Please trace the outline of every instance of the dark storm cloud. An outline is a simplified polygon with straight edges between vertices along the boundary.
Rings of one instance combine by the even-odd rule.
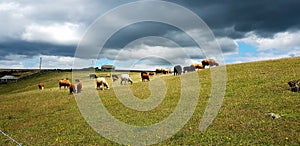
[[[245,33],[253,31],[258,35],[265,37],[273,36],[273,34],[280,32],[286,31],[292,29],[300,29],[300,18],[298,14],[300,14],[300,10],[299,8],[300,4],[300,0],[277,0],[273,1],[267,0],[258,0],[244,1],[236,0],[214,1],[209,1],[203,0],[195,1],[177,0],[175,2],[186,7],[190,9],[199,15],[213,30],[218,36],[227,36],[233,38],[239,38],[243,37]],[[228,32],[228,28],[232,28],[232,30]]]
[[[75,53],[76,46],[66,45],[58,45],[47,43],[34,42],[18,41],[10,41],[8,42],[4,42],[0,43],[0,51],[1,55],[0,59],[6,59],[5,56],[6,56],[14,54],[23,55],[26,57],[31,57],[37,55],[46,55],[65,56],[74,56],[74,51]]]
[[[162,23],[156,22],[146,21],[144,22],[136,23],[123,28],[117,32],[111,37],[109,39],[106,43],[104,47],[105,48],[122,48],[126,46],[129,43],[137,39],[149,36],[159,36],[171,40],[175,42],[182,47],[197,46],[197,45],[194,40],[190,37],[184,32],[173,26]],[[156,40],[154,42],[150,40],[145,40],[142,42],[144,45],[153,46],[162,46],[175,47],[170,44],[166,44],[166,42],[164,41]],[[181,35],[180,39],[174,37],[177,33]],[[172,35],[168,35],[168,34],[174,32],[176,33]]]
[[[4,59],[11,54],[24,55],[24,57],[31,57],[37,55],[66,56],[73,56],[76,48],[76,39],[72,41],[73,45],[65,45],[59,40],[55,42],[56,39],[51,39],[51,34],[64,34],[65,32],[48,33],[48,29],[52,27],[64,28],[62,25],[70,23],[74,26],[79,26],[75,29],[70,29],[71,40],[74,34],[81,36],[81,32],[84,32],[93,21],[113,8],[133,1],[117,1],[95,0],[61,1],[52,1],[44,0],[40,1],[26,0],[14,0],[13,2],[7,1],[10,6],[7,10],[3,9],[0,13],[0,18],[4,23],[0,23],[0,60]],[[237,46],[235,39],[243,39],[247,33],[251,32],[259,36],[266,37],[271,37],[277,33],[286,31],[295,32],[300,29],[300,17],[299,0],[255,0],[249,1],[233,0],[213,1],[203,0],[167,0],[167,1],[176,3],[191,10],[199,16],[212,30],[220,45],[223,53],[237,52]],[[157,36],[166,38],[176,43],[181,47],[192,48],[199,47],[186,33],[173,26],[156,22],[143,22],[130,25],[121,29],[108,40],[104,47],[104,57],[108,58],[114,55],[129,43],[143,37],[152,36]],[[153,47],[157,46],[170,47],[174,47],[172,43],[158,40],[145,39],[134,45],[138,47],[143,45]],[[173,10],[174,18],[178,18],[182,19],[182,23],[190,27],[191,31],[198,28],[189,22],[187,18],[181,18],[177,10]],[[116,17],[111,19],[111,22],[102,22],[109,24],[106,26],[121,24],[123,18]],[[203,53],[188,53],[190,58],[195,59],[204,58]],[[164,11],[160,12],[161,8],[157,10],[163,17]],[[139,52],[137,48],[132,54]],[[175,51],[168,49],[167,53]],[[144,13],[151,13],[151,11],[145,11]],[[45,38],[39,40],[39,36]],[[24,35],[29,37],[24,39]],[[161,54],[165,52],[158,52]]]

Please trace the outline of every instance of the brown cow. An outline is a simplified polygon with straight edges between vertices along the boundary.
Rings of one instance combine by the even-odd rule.
[[[162,73],[163,72],[163,68],[156,68],[155,72],[157,73],[155,74]]]
[[[76,93],[75,86],[72,84],[69,85],[69,90],[70,94],[75,93]]]
[[[79,93],[81,92],[82,88],[82,81],[81,83],[79,79],[76,79],[75,81],[77,85],[77,89],[76,92]]]
[[[61,79],[63,80],[59,80],[59,87],[61,90],[61,86],[64,86],[64,88],[69,87],[71,84],[69,80],[67,79]]]
[[[192,66],[199,70],[199,69],[203,69],[205,68],[201,65],[203,64],[195,63],[190,66]]]
[[[156,74],[161,73],[166,74],[171,73],[171,70],[166,68],[156,68],[156,72],[155,70]]]
[[[38,87],[41,91],[42,90],[44,89],[44,85],[41,81],[38,85]]]
[[[141,76],[142,80],[143,83],[145,79],[146,80],[150,81],[149,76],[147,73],[148,72],[141,72]]]
[[[155,75],[155,72],[150,72],[149,75],[151,76]]]
[[[166,68],[163,69],[163,74],[167,74],[171,73],[171,70]]]
[[[219,64],[213,59],[206,59],[208,60],[203,60],[202,63],[203,68],[205,68],[205,66],[210,66],[208,67],[215,66],[219,66]]]

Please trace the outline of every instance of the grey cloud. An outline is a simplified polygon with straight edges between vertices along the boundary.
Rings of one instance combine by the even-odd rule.
[[[3,54],[0,59],[9,59],[4,57],[10,54],[22,55],[29,57],[36,55],[73,56],[76,51],[76,44],[72,45],[62,45],[55,42],[39,42],[35,40],[31,42],[23,41],[20,37],[29,24],[39,24],[46,26],[56,23],[61,24],[68,22],[76,24],[82,24],[82,26],[89,26],[95,19],[111,9],[126,3],[134,1],[126,1],[84,0],[70,1],[66,0],[60,1],[53,1],[43,0],[39,1],[27,0],[15,0],[13,1],[21,5],[16,5],[18,9],[5,12],[0,12],[1,21],[7,23],[0,23],[0,53]],[[177,1],[171,1],[190,9],[203,19],[206,24],[211,28],[219,43],[223,53],[237,52],[237,43],[233,40],[244,38],[247,33],[252,32],[261,37],[271,37],[278,32],[291,31],[298,31],[300,27],[299,10],[300,1],[296,0],[272,1],[265,0],[243,1],[234,0],[216,1],[198,0],[200,1],[175,0]],[[142,48],[138,47],[145,46],[152,47],[159,46],[172,48],[176,48],[173,43],[159,39],[155,40],[151,39],[145,39],[130,46],[126,46],[138,39],[149,36],[154,36],[163,37],[177,43],[179,47],[184,47],[189,53],[189,59],[198,59],[205,58],[204,52],[193,52],[192,48],[197,48],[201,49],[190,36],[181,30],[173,26],[157,22],[146,21],[141,23],[136,23],[123,28],[113,35],[106,43],[101,53],[104,58],[115,59],[114,56],[125,46],[137,52]],[[170,15],[162,12],[167,9],[162,7],[154,10],[157,12],[145,11],[140,11],[141,14],[156,15],[162,18],[168,16],[168,19],[177,18],[181,18],[180,25],[184,25],[191,31],[197,29],[197,26],[190,22],[188,17],[182,17],[180,13],[174,9]],[[122,24],[127,19],[120,17],[124,15],[117,15],[114,17],[110,17],[108,21],[105,29],[94,33],[94,35],[103,35],[113,26]],[[171,51],[175,57],[176,62],[180,62],[182,56],[175,51]],[[96,45],[86,47],[96,50],[100,48]],[[212,47],[210,37],[207,41],[208,47]],[[92,58],[96,58],[98,54],[93,53]],[[134,13],[134,11],[125,11],[129,14]],[[88,52],[88,50],[84,50],[78,53]],[[137,8],[142,9],[147,5]],[[139,58],[133,55],[132,58]],[[1,1],[5,3],[11,1]],[[88,40],[91,38],[83,38]]]
[[[259,36],[270,37],[276,33],[286,31],[292,28],[300,29],[300,21],[299,17],[300,9],[299,10],[300,1],[296,0],[273,1],[265,0],[240,1],[236,0],[214,1],[198,0],[200,1],[191,1],[179,0],[175,2],[189,8],[195,12],[215,31],[220,32],[220,29],[228,28],[232,27],[234,31],[229,34],[230,37],[243,37],[243,34],[252,31],[256,32]],[[221,35],[221,33],[216,33]]]
[[[197,44],[189,35],[175,27],[170,25],[157,22],[152,22],[148,21],[146,22],[142,22],[133,24],[121,29],[112,36],[109,39],[106,43],[104,47],[105,48],[122,48],[124,47],[131,42],[144,37],[153,36],[163,37],[167,39],[171,40],[175,42],[180,46],[184,47],[197,46]],[[167,46],[172,47],[172,45],[166,42],[159,39],[155,40],[144,39],[142,43],[146,45],[153,46]]]
[[[0,51],[1,55],[0,59],[8,59],[4,57],[11,54],[25,55],[23,56],[31,57],[37,55],[47,55],[66,56],[74,56],[76,46],[71,46],[57,45],[46,43],[36,42],[16,41],[10,41],[6,42],[0,43]]]

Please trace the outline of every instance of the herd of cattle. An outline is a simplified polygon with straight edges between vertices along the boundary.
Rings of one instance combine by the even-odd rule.
[[[199,64],[191,64],[193,65],[183,67],[179,65],[174,66],[174,76],[179,75],[183,73],[195,71],[201,69],[205,69],[205,66],[218,66],[219,64],[213,59],[207,59],[209,60],[204,60]],[[59,89],[61,89],[61,87],[68,88],[69,88],[70,94],[75,93],[80,93],[82,89],[82,82],[78,79],[75,80],[75,84],[73,84],[67,79],[69,78],[64,78],[66,79],[59,80]],[[167,74],[171,73],[171,70],[166,68],[156,68],[155,72],[150,72],[148,73],[144,71],[141,72],[141,76],[142,82],[146,81],[150,81],[150,76],[152,76],[156,74]],[[91,74],[89,75],[90,79],[95,79],[96,85],[96,89],[102,89],[100,90],[109,89],[109,85],[105,78],[103,77],[99,77],[98,78],[96,74]],[[288,84],[289,85],[292,92],[300,92],[300,80],[292,80],[294,81],[289,81]],[[133,81],[129,75],[130,74],[121,74],[120,77],[121,82],[119,83],[122,85],[126,84],[127,82],[133,84]],[[114,75],[110,76],[113,81],[114,82],[118,80],[120,76]],[[40,90],[44,90],[44,84],[39,82],[38,87]]]
[[[209,60],[204,60],[199,64],[193,64],[190,66],[186,66],[182,68],[179,64],[174,67],[174,75],[180,75],[183,73],[194,71],[205,68],[205,66],[218,66],[219,64],[213,59],[207,59]],[[75,93],[80,93],[82,89],[82,82],[78,79],[75,80],[75,84],[73,84],[67,79],[69,78],[64,78],[66,79],[59,80],[59,89],[61,89],[61,87],[68,88],[69,88],[70,94]],[[152,76],[156,74],[167,74],[171,73],[171,70],[166,68],[156,68],[155,72],[149,72],[149,73],[142,71],[141,74],[141,78],[142,82],[146,81],[150,81],[150,76]],[[109,85],[105,78],[103,77],[99,77],[98,78],[96,74],[91,74],[89,75],[90,79],[95,79],[96,85],[96,89],[102,89],[100,90],[109,89]],[[121,74],[120,76],[120,84],[123,85],[127,83],[127,82],[132,84],[134,82],[133,81],[129,75],[130,74]],[[117,81],[119,78],[119,76],[115,75],[111,75],[111,80],[112,78],[113,82]],[[39,82],[38,86],[40,90],[44,90],[44,84]]]

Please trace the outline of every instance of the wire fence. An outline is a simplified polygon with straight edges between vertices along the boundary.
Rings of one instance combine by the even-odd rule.
[[[14,139],[5,133],[1,130],[0,129],[0,133],[7,137],[8,139],[15,143],[19,146],[23,145],[22,144],[18,142]]]

